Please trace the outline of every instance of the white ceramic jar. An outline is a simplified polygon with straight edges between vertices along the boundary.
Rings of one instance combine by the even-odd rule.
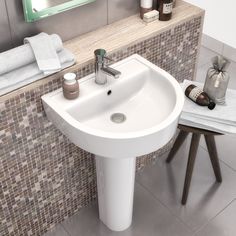
[[[71,100],[77,98],[79,95],[79,84],[77,80],[76,79],[76,74],[74,73],[66,73],[63,78],[63,83],[62,88],[63,86],[63,93],[64,97]]]

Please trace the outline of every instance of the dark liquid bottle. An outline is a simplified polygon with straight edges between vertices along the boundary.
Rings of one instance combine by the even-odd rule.
[[[201,106],[206,106],[211,110],[215,108],[215,104],[208,96],[203,90],[192,84],[188,86],[185,91],[185,95],[197,104]]]
[[[158,0],[157,3],[157,8],[159,12],[159,20],[162,21],[167,21],[171,19],[172,13],[173,4],[173,0]]]

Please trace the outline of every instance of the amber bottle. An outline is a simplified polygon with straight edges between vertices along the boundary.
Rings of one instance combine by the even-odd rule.
[[[188,86],[185,91],[185,95],[197,104],[201,106],[207,106],[210,110],[214,109],[216,104],[215,104],[203,90],[196,86],[192,84]]]
[[[167,21],[171,19],[172,13],[173,4],[173,0],[158,0],[157,3],[157,9],[159,12],[159,20],[162,21]]]

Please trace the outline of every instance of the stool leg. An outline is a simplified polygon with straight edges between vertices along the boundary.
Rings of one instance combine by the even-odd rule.
[[[222,178],[220,166],[217,152],[216,147],[215,140],[213,135],[204,135],[208,150],[211,162],[214,172],[217,182],[222,182]]]
[[[188,160],[186,172],[184,186],[182,197],[182,199],[181,203],[184,205],[186,204],[188,196],[189,190],[190,185],[193,171],[195,161],[198,148],[200,138],[200,134],[193,133],[192,136],[191,143],[190,147]]]
[[[181,130],[180,129],[180,133],[179,133],[177,138],[168,156],[166,160],[167,163],[170,163],[173,159],[176,153],[179,149],[180,147],[183,143],[187,137],[189,133],[185,131]]]

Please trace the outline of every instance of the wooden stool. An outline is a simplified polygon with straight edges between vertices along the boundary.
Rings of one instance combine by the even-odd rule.
[[[197,151],[199,144],[200,138],[202,134],[204,135],[211,162],[217,182],[222,182],[222,179],[220,166],[215,143],[214,135],[222,135],[222,134],[210,131],[197,128],[195,128],[183,125],[178,125],[180,132],[166,160],[167,163],[170,163],[173,159],[176,153],[187,137],[189,133],[192,133],[192,137],[190,147],[187,166],[184,185],[181,204],[185,205],[187,201],[192,175]]]

